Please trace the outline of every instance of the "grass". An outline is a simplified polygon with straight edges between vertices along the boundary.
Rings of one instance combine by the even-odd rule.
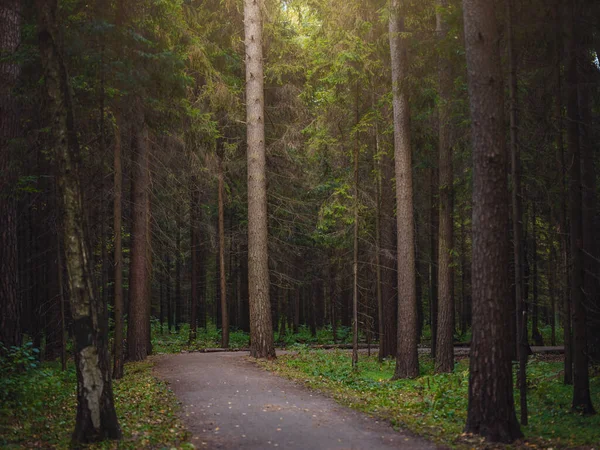
[[[210,348],[221,348],[221,332],[214,323],[208,323],[207,327],[198,329],[196,338],[193,342],[189,342],[189,324],[181,324],[178,330],[169,331],[165,325],[162,329],[158,321],[152,321],[152,339],[153,353],[157,354],[170,353],[179,353],[183,351],[198,351]],[[312,336],[309,327],[302,325],[296,334],[290,331],[283,335],[276,333],[274,338],[277,346],[286,348],[298,344],[317,345],[334,344],[333,333],[330,326],[325,327],[317,330],[316,336]],[[241,330],[234,329],[230,331],[230,350],[244,349],[249,347],[249,334]],[[336,343],[348,344],[352,342],[351,327],[338,327]]]
[[[391,381],[394,368],[394,360],[379,363],[376,357],[360,356],[359,373],[352,373],[349,353],[344,351],[329,352],[304,349],[295,354],[280,355],[276,361],[259,363],[264,367],[291,379],[301,381],[310,387],[330,395],[343,404],[390,421],[393,425],[406,429],[442,444],[457,447],[473,447],[482,448],[483,442],[478,438],[464,435],[463,431],[466,418],[468,387],[468,359],[463,359],[456,364],[454,374],[433,375],[433,362],[429,356],[421,356],[421,375],[418,379]],[[516,445],[525,448],[571,448],[579,446],[597,447],[600,442],[600,415],[585,417],[570,411],[572,387],[563,385],[561,376],[562,362],[533,358],[528,370],[529,398],[529,425],[522,428],[526,436],[526,441]],[[594,404],[600,408],[600,376],[596,374],[591,383]],[[515,393],[517,406],[519,396]]]
[[[64,449],[69,448],[76,412],[76,376],[74,364],[70,364],[64,373],[57,363],[45,363],[39,366],[20,368],[9,377],[2,378],[0,394],[0,447],[9,449],[26,448],[51,448]],[[194,448],[188,441],[190,436],[177,417],[178,404],[174,396],[167,386],[152,375],[152,361],[126,364],[124,378],[114,383],[115,404],[123,434],[122,442],[104,442],[87,447],[91,449]]]

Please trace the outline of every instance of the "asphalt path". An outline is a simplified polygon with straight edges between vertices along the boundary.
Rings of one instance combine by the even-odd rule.
[[[408,433],[396,431],[388,424],[361,413],[339,405],[332,400],[295,383],[261,369],[247,358],[247,353],[190,353],[160,356],[156,360],[156,375],[167,381],[182,405],[181,417],[192,436],[192,442],[198,449],[266,449],[277,448],[293,450],[329,449],[344,450],[412,449],[419,450],[440,448],[431,443]]]

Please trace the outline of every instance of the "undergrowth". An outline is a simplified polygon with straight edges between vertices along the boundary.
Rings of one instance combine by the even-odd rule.
[[[433,360],[427,356],[421,356],[421,375],[418,379],[390,381],[394,371],[394,360],[385,360],[380,363],[375,356],[369,357],[361,355],[358,372],[352,372],[350,354],[344,351],[327,352],[304,349],[295,354],[280,355],[276,361],[259,363],[267,368],[289,378],[303,382],[310,387],[327,393],[343,404],[390,421],[394,425],[411,431],[445,445],[481,448],[484,444],[480,439],[463,434],[467,408],[468,384],[468,358],[458,361],[452,374],[433,374]],[[527,440],[516,445],[531,448],[571,448],[579,446],[597,446],[600,442],[600,416],[584,417],[570,410],[572,387],[562,384],[562,362],[533,358],[528,367],[529,425],[522,428]],[[600,376],[594,376],[591,381],[594,405],[600,406]],[[515,403],[519,405],[518,392],[515,392]]]
[[[221,331],[214,323],[209,322],[206,328],[197,328],[196,339],[190,342],[189,338],[190,330],[189,324],[183,324],[177,329],[169,330],[166,324],[162,327],[158,321],[152,320],[152,349],[154,354],[171,353],[178,353],[184,351],[198,351],[210,348],[221,348]],[[336,339],[334,342],[332,327],[328,326],[317,330],[316,336],[312,336],[309,327],[303,325],[298,328],[298,334],[288,330],[285,334],[275,333],[274,339],[277,346],[285,348],[299,344],[315,345],[340,344],[347,344],[352,342],[351,327],[338,326]],[[245,349],[249,347],[249,333],[236,329],[230,329],[230,342],[229,349],[234,350]]]
[[[74,364],[70,363],[65,371],[61,371],[59,363],[37,363],[36,354],[30,343],[22,348],[13,350],[11,356],[0,359],[0,448],[14,449],[29,448],[54,448],[61,449],[69,447],[76,413],[76,376]],[[115,448],[126,449],[155,448],[194,448],[188,441],[189,435],[177,417],[177,401],[165,384],[152,376],[152,361],[126,364],[124,378],[113,383],[116,409],[123,434],[122,442],[105,442],[87,447],[91,449],[104,449]]]

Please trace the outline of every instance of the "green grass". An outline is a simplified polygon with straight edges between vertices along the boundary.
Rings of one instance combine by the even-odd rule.
[[[26,448],[68,448],[73,430],[76,410],[76,373],[72,363],[64,373],[57,363],[46,363],[40,366],[14,372],[10,377],[10,386],[6,386],[9,379],[4,377],[1,382],[4,387],[0,401],[0,447],[9,449]],[[152,376],[152,361],[126,364],[124,378],[114,383],[115,403],[124,438],[118,445],[119,449],[162,448],[195,448],[188,442],[189,435],[176,415],[178,407],[175,397],[165,384]],[[116,442],[104,442],[88,447],[92,449],[117,448]]]
[[[216,327],[214,323],[208,323],[207,328],[198,328],[196,338],[193,342],[189,343],[189,324],[181,324],[178,331],[169,332],[165,324],[162,330],[158,321],[152,321],[152,348],[154,354],[171,353],[178,353],[184,351],[197,351],[209,348],[219,348],[221,344],[221,330]],[[312,336],[308,327],[303,325],[299,327],[298,334],[288,331],[285,335],[281,335],[277,332],[274,337],[276,345],[280,347],[289,347],[297,344],[316,345],[334,344],[333,333],[330,326],[318,329],[315,337]],[[230,333],[230,349],[235,350],[249,348],[249,334],[240,330],[232,329]],[[346,344],[352,341],[351,329],[347,327],[338,327],[336,343]]]
[[[394,425],[404,428],[445,445],[461,447],[479,447],[483,444],[479,439],[462,435],[466,418],[468,387],[468,359],[463,359],[456,364],[454,374],[433,375],[433,361],[427,356],[421,356],[421,375],[418,379],[390,381],[395,365],[393,360],[379,363],[376,357],[360,356],[358,373],[352,373],[349,352],[339,351],[331,352],[302,350],[296,354],[280,355],[276,361],[259,363],[267,368],[289,378],[301,381],[310,387],[327,393],[343,404],[388,420]],[[523,427],[527,442],[518,445],[531,448],[570,448],[578,446],[591,446],[600,444],[600,415],[585,417],[570,411],[572,387],[562,385],[561,363],[533,359],[528,369],[529,397],[529,417],[530,425]],[[600,409],[600,376],[594,376],[591,383],[594,404]]]

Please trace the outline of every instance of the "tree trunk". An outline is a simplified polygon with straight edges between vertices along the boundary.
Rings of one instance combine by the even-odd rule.
[[[229,319],[228,314],[227,291],[225,260],[225,253],[224,200],[224,177],[222,156],[218,156],[218,222],[219,244],[219,265],[221,304],[221,319],[222,335],[221,344],[222,348],[229,348]]]
[[[245,45],[246,49],[246,90],[247,124],[248,194],[248,258],[251,346],[250,354],[253,358],[275,358],[275,350],[273,342],[273,329],[270,308],[268,254],[268,234],[266,164],[264,126],[264,88],[262,34],[262,2],[258,0],[244,0]]]
[[[516,349],[519,359],[519,375],[518,380],[520,396],[521,424],[528,425],[526,368],[529,350],[527,339],[527,307],[523,293],[523,244],[521,188],[521,173],[520,150],[518,139],[518,107],[517,60],[514,45],[514,11],[513,0],[506,0],[507,10],[507,19],[509,66],[510,121],[510,141],[512,192],[512,216],[515,294],[515,308],[517,332],[517,344]]]
[[[451,66],[447,58],[442,54],[439,58],[438,66],[439,82],[439,200],[438,279],[438,320],[435,369],[436,373],[443,373],[452,372],[454,365],[454,279],[452,258],[453,242],[453,207],[452,202],[453,180],[452,147],[450,139],[450,105],[452,90]],[[447,7],[447,0],[436,0],[436,17],[438,40],[443,41],[446,36],[448,27],[443,17],[442,8]]]
[[[132,361],[144,360],[150,352],[148,339],[150,322],[149,309],[148,274],[149,214],[148,208],[149,196],[149,150],[148,129],[144,119],[143,106],[138,98],[135,110],[137,117],[137,122],[134,126],[135,139],[133,153],[132,170],[133,174],[132,199],[131,250],[130,260],[128,325],[127,329],[128,359]]]
[[[359,152],[359,135],[357,130],[353,155],[354,169],[354,183],[353,190],[354,202],[353,209],[354,219],[353,242],[353,294],[352,309],[353,313],[352,326],[353,343],[352,360],[352,366],[353,370],[358,370],[358,313],[359,293],[358,266],[359,244]],[[357,82],[356,87],[356,127],[358,127],[359,121],[359,113],[358,109],[359,101],[359,86]]]
[[[51,139],[63,214],[63,239],[70,292],[77,375],[77,412],[73,440],[75,444],[99,441],[106,439],[119,439],[121,435],[114,406],[107,344],[108,338],[108,321],[102,304],[94,297],[83,215],[82,192],[79,180],[80,154],[74,124],[69,79],[58,44],[60,40],[56,20],[57,0],[37,0],[39,48],[48,100],[46,104],[48,116],[51,120]]]
[[[21,71],[18,63],[10,59],[21,43],[22,2],[18,0],[6,0],[0,6],[0,53],[5,61],[0,62],[0,112],[0,200],[0,341],[8,348],[21,345],[21,309],[18,294],[17,210],[13,191],[17,182],[12,165],[14,148],[13,142],[21,135],[21,126],[19,118],[19,109],[16,97],[12,92],[16,87]]]
[[[568,268],[569,252],[567,234],[567,200],[566,177],[566,168],[564,150],[563,125],[563,111],[561,71],[563,55],[563,25],[562,21],[563,9],[563,0],[556,0],[554,13],[556,34],[555,49],[555,85],[556,89],[555,98],[556,133],[557,161],[557,180],[560,187],[559,226],[560,260],[558,265],[561,282],[560,294],[563,298],[563,337],[565,350],[564,355],[564,384],[572,384],[573,380],[571,319],[570,282]]]
[[[597,258],[598,254],[595,236],[595,227],[597,223],[596,204],[596,189],[597,185],[594,159],[593,124],[593,114],[591,101],[594,94],[593,88],[596,69],[592,62],[585,60],[580,66],[582,81],[579,85],[580,125],[580,133],[582,168],[582,216],[583,228],[584,270],[586,274],[584,284],[587,334],[588,354],[591,361],[600,362],[600,301],[598,297],[598,280],[596,276],[598,272]]]
[[[417,331],[417,308],[415,266],[415,258],[412,168],[412,154],[410,134],[410,114],[408,98],[408,63],[406,39],[400,34],[404,32],[404,21],[400,14],[400,0],[392,0],[389,24],[393,96],[395,165],[397,210],[397,250],[398,272],[398,333],[396,363],[394,378],[410,378],[419,376],[419,363],[417,349],[418,340]]]
[[[510,305],[508,262],[508,229],[506,221],[508,216],[507,161],[504,128],[503,84],[494,3],[481,0],[463,0],[468,80],[472,126],[473,158],[473,258],[472,262],[473,322],[473,334],[470,356],[469,395],[466,431],[481,435],[491,441],[510,443],[522,436],[514,408],[510,351],[511,342],[505,325],[509,319]]]
[[[190,289],[191,293],[190,312],[190,327],[189,342],[191,343],[196,340],[197,334],[197,327],[198,321],[197,316],[199,300],[199,235],[199,210],[197,190],[197,179],[192,175],[190,183],[190,242],[191,264],[191,271],[190,278],[191,284]]]
[[[124,310],[123,287],[123,266],[122,243],[122,181],[123,177],[122,162],[122,142],[121,138],[122,126],[120,113],[116,112],[115,116],[116,128],[114,134],[115,138],[114,147],[114,197],[113,212],[114,234],[114,316],[115,323],[114,336],[114,355],[113,378],[118,379],[122,378],[124,370],[123,340],[124,330]]]
[[[181,247],[181,220],[182,222],[180,202],[177,202],[176,211],[176,234],[175,277],[175,329],[178,334],[182,320],[183,306],[183,299],[181,291],[181,254],[182,256]]]
[[[581,6],[581,0],[571,0],[567,6],[568,27],[567,40],[568,57],[567,66],[567,132],[568,146],[571,159],[569,194],[569,201],[571,260],[571,293],[573,340],[573,396],[572,409],[581,411],[585,414],[595,414],[591,399],[589,381],[586,330],[586,315],[583,296],[584,283],[583,250],[582,197],[581,161],[578,92],[578,79],[579,41],[577,21]]]

